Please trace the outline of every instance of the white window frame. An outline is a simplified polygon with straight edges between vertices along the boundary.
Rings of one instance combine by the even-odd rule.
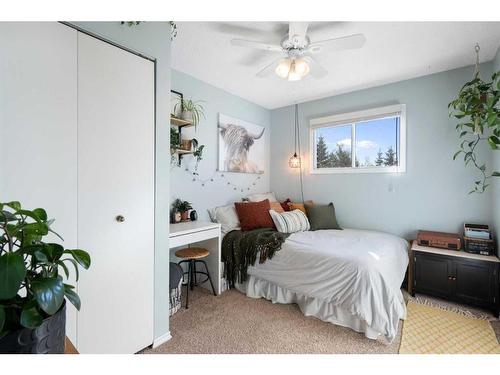
[[[393,105],[375,108],[311,119],[310,122],[310,174],[316,174],[360,173],[406,173],[406,104]],[[377,119],[390,118],[390,117],[400,116],[399,137],[399,147],[398,166],[355,167],[354,164],[356,159],[355,134],[355,123]],[[322,128],[327,128],[351,125],[351,144],[353,167],[324,168],[316,168],[316,153],[315,130]]]

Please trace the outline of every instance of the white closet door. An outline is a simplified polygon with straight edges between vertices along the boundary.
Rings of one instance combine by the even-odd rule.
[[[153,342],[153,284],[154,246],[154,63],[84,34],[78,33],[78,246],[90,252],[92,259],[91,269],[81,274],[78,290],[83,305],[78,316],[78,332],[77,349],[82,353],[135,353]],[[119,214],[125,218],[123,222],[116,221]]]
[[[68,248],[77,248],[77,140],[77,31],[56,22],[0,22],[0,201],[18,200],[27,208],[43,207],[54,221],[53,227],[65,240],[63,245]],[[74,344],[76,338],[76,310],[68,302],[66,334]],[[47,239],[56,242],[62,242],[55,236],[51,235]]]

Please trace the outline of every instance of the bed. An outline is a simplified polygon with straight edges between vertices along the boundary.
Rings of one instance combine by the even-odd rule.
[[[399,321],[405,318],[406,308],[400,288],[408,265],[408,243],[403,239],[390,234],[365,230],[345,229],[343,230],[324,230],[299,232],[291,234],[274,257],[261,264],[257,262],[248,268],[248,277],[245,283],[236,285],[238,290],[253,298],[265,298],[275,303],[296,303],[306,316],[311,316],[364,333],[367,338],[375,339],[382,335],[390,343],[397,334]]]

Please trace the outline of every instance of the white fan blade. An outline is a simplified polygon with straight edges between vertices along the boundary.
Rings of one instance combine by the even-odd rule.
[[[306,44],[306,35],[308,26],[308,22],[290,22],[289,25],[289,41],[293,43],[296,46],[302,46]]]
[[[262,78],[269,76],[270,74],[274,72],[277,65],[280,62],[282,58],[278,58],[266,66],[258,72],[256,74],[257,77]]]
[[[253,41],[240,39],[232,39],[231,42],[232,45],[251,48],[256,49],[265,50],[273,52],[282,52],[282,47],[278,45],[268,44],[260,42]]]
[[[315,78],[318,79],[322,78],[328,75],[328,71],[311,56],[304,56],[303,58],[308,62],[310,69],[310,75]]]
[[[315,42],[310,45],[308,49],[309,52],[316,53],[326,49],[334,51],[362,48],[361,47],[365,44],[366,40],[365,36],[362,34],[355,34],[353,35],[331,39]]]

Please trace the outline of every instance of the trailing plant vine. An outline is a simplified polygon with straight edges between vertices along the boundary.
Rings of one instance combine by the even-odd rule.
[[[462,121],[455,126],[461,140],[459,151],[454,154],[453,160],[463,153],[464,161],[466,166],[471,165],[479,171],[480,175],[480,179],[475,181],[473,187],[468,193],[483,193],[489,185],[489,180],[493,177],[500,177],[500,171],[488,172],[486,164],[479,161],[476,152],[478,146],[484,141],[488,143],[492,150],[498,151],[500,148],[500,109],[499,105],[500,97],[500,71],[493,74],[490,82],[486,82],[481,79],[478,66],[479,64],[479,59],[477,59],[475,72],[472,80],[464,84],[458,94],[457,98],[450,102],[448,106],[451,116]],[[476,53],[479,53],[479,46],[476,46]]]

